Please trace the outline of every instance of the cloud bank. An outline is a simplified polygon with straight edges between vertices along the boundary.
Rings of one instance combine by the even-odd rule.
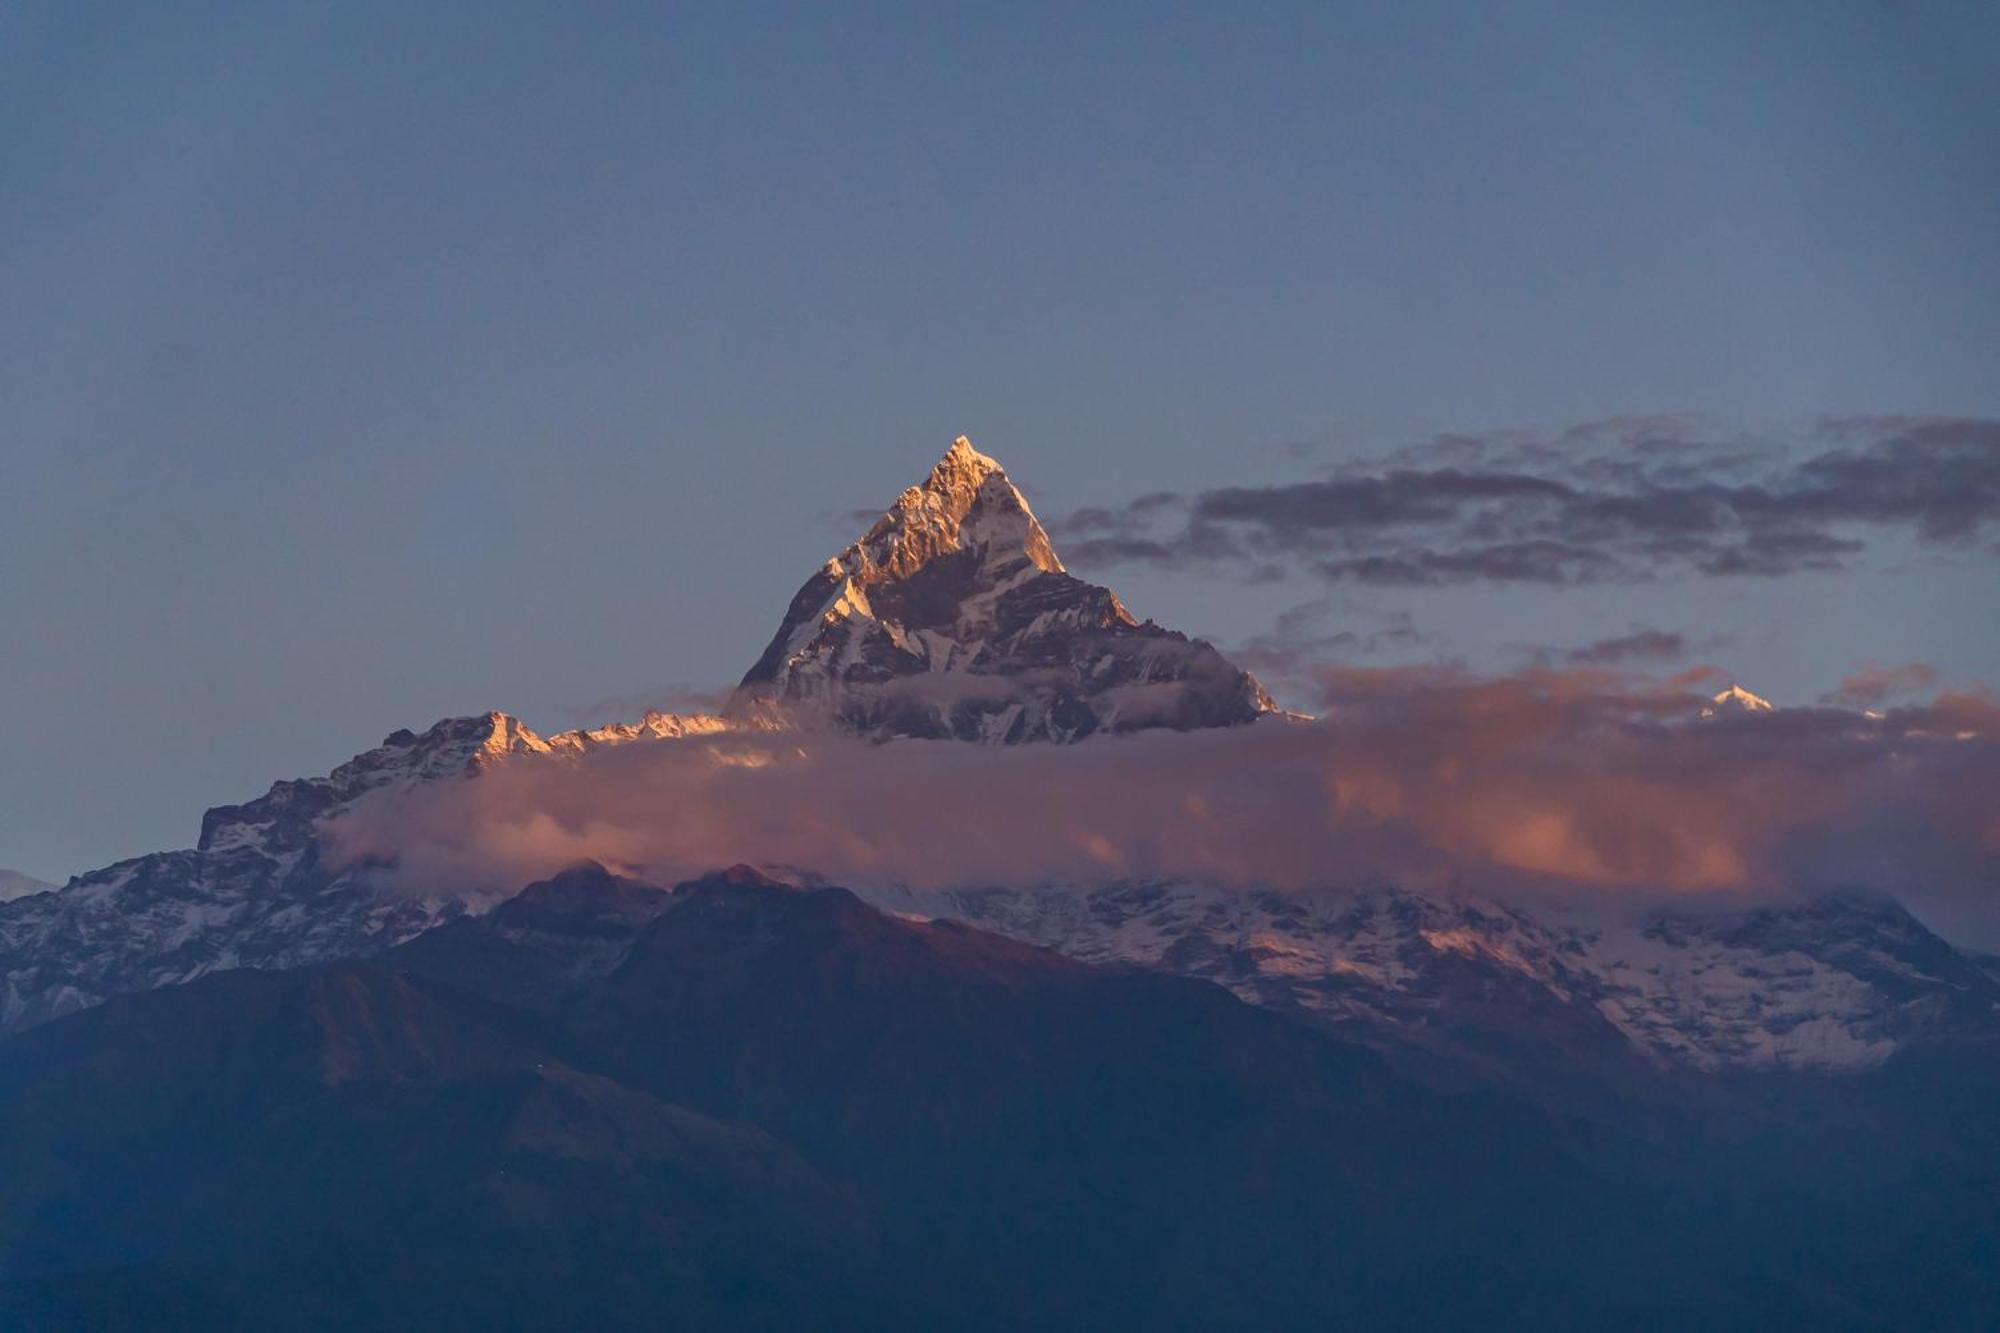
[[[1994,945],[2000,864],[2000,707],[1982,696],[1949,695],[1872,720],[1852,712],[1817,708],[1699,720],[1700,694],[1603,669],[1539,669],[1488,679],[1448,669],[1325,670],[1319,678],[1326,718],[1186,733],[1150,732],[1062,746],[985,747],[957,742],[901,741],[873,745],[833,735],[732,735],[605,748],[566,762],[523,760],[469,780],[359,807],[324,830],[335,859],[380,867],[412,891],[510,889],[585,857],[665,881],[740,861],[800,867],[846,884],[953,887],[1176,876],[1279,889],[1394,883],[1446,891],[1637,898],[1659,895],[1779,895],[1855,889],[1893,894],[1940,925]]]
[[[1639,581],[1667,577],[1777,577],[1805,571],[1845,569],[1885,538],[1993,556],[2000,527],[2000,421],[1961,418],[1875,417],[1826,420],[1789,439],[1726,437],[1681,418],[1653,417],[1589,423],[1552,435],[1516,432],[1442,436],[1369,465],[1344,468],[1322,479],[1283,485],[1226,487],[1187,495],[1155,492],[1117,508],[1082,509],[1049,525],[1078,567],[1136,564],[1213,568],[1221,564],[1254,579],[1301,572],[1332,582],[1406,587],[1491,582],[1555,585]]]

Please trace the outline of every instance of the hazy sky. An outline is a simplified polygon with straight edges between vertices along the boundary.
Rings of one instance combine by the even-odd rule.
[[[862,7],[438,5],[124,5],[0,2],[0,861],[51,878],[193,839],[201,809],[331,765],[399,727],[497,706],[547,730],[737,676],[758,654],[798,583],[963,431],[1005,462],[1047,517],[1156,492],[1292,484],[1451,432],[1540,431],[1616,416],[1694,413],[1706,438],[1797,439],[1822,417],[1875,413],[2000,418],[2000,9],[1987,2],[1657,4]],[[1471,583],[1435,590],[1325,585],[1299,573],[1247,587],[1235,568],[1077,568],[1112,582],[1137,612],[1240,646],[1316,601],[1327,629],[1415,626],[1376,656],[1458,656],[1486,666],[1652,627],[1784,702],[1810,702],[1860,666],[1927,662],[1958,685],[2000,682],[2000,598],[1991,549],[1937,553],[1888,535],[1848,572],[1566,587]]]

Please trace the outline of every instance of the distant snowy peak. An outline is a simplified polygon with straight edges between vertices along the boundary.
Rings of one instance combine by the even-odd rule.
[[[915,736],[1004,742],[1078,739],[1098,731],[1162,726],[1183,729],[1247,722],[1273,707],[1260,685],[1206,644],[1133,617],[1110,590],[1069,576],[1024,497],[998,463],[959,437],[921,485],[910,487],[866,534],[824,565],[798,592],[764,654],[746,675],[725,713],[735,719],[782,717],[797,725],[829,724],[875,737]]]
[[[1775,706],[1769,701],[1737,684],[1731,686],[1713,696],[1711,703],[1702,710],[1702,717],[1713,717],[1719,714],[1736,713],[1761,713],[1775,711]]]
[[[0,868],[0,903],[52,890],[55,886],[15,870]]]

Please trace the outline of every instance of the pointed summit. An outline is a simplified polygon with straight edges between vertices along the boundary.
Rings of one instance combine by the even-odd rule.
[[[940,555],[971,549],[979,551],[979,559],[1008,562],[1020,555],[1041,571],[1061,573],[1064,568],[1027,502],[997,461],[975,449],[968,438],[960,435],[921,484],[907,489],[877,524],[836,561],[858,554],[891,577],[906,577]]]
[[[956,464],[978,468],[988,471],[1001,470],[997,461],[977,450],[968,436],[960,435],[954,439],[939,465],[939,471],[949,464]]]
[[[800,589],[767,650],[744,679],[726,712],[737,719],[781,713],[793,721],[827,721],[872,735],[946,736],[994,741],[1078,739],[1100,729],[1209,726],[1245,721],[1272,707],[1262,688],[1208,645],[1133,618],[1110,590],[1070,577],[1027,501],[1000,464],[960,436],[920,485],[909,487],[861,538],[832,559]]]
[[[1774,711],[1774,705],[1769,701],[1737,684],[1733,684],[1726,689],[1714,695],[1710,705],[1703,708],[1701,716],[1714,717],[1719,712],[1752,714]]]

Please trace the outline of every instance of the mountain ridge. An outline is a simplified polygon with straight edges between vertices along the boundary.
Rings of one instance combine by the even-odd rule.
[[[1989,1316],[2000,1292],[1962,1257],[1991,1242],[1995,1120],[1975,1115],[1954,1129],[1940,1094],[1993,1103],[1994,1065],[1912,1063],[1840,1082],[1728,1097],[1713,1114],[1622,1127],[1544,1106],[1503,1086],[1437,1087],[1364,1050],[1198,980],[1078,961],[958,923],[898,920],[839,886],[792,887],[741,866],[666,888],[583,864],[369,961],[229,973],[117,1000],[0,1043],[0,1307],[40,1327],[693,1328],[1323,1328],[1330,1312],[1368,1327],[1870,1326],[1885,1307],[1924,1327]],[[1914,1169],[1938,1187],[1907,1190]]]
[[[829,728],[874,742],[900,738],[999,744],[1069,743],[1132,729],[1236,726],[1267,716],[1269,696],[1210,646],[1134,618],[1110,591],[1071,577],[1005,468],[962,438],[865,533],[806,582],[724,714],[667,714],[542,736],[508,713],[488,712],[397,732],[321,777],[275,782],[262,797],[206,811],[195,848],[134,858],[76,877],[62,889],[0,904],[0,1034],[32,1026],[127,991],[184,983],[215,971],[370,957],[511,896],[519,881],[455,890],[382,891],[369,864],[332,861],[320,836],[324,822],[357,806],[491,773],[514,763],[577,765],[606,746],[714,746],[736,733]],[[1297,1011],[1369,1043],[1416,1041],[1477,1062],[1479,1042],[1541,1041],[1541,1054],[1597,1046],[1696,1069],[1854,1070],[1879,1064],[1907,1045],[1993,1026],[1993,965],[1967,959],[1919,925],[1855,903],[1737,921],[1720,912],[1658,913],[1638,927],[1558,920],[1541,911],[1389,887],[1378,895],[1231,893],[1208,885],[1111,883],[916,891],[872,887],[871,901],[914,916],[953,917],[1089,961],[1123,961],[1213,980],[1256,1002]]]

